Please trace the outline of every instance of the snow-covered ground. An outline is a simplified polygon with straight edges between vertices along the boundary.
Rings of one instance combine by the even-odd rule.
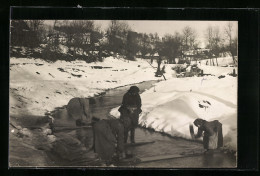
[[[205,59],[200,61],[201,65],[206,65],[206,62],[209,66],[210,64],[211,63],[212,66],[214,64],[210,62],[212,62],[213,61],[216,66],[218,62],[218,66],[225,66],[229,67],[233,65],[234,65],[233,60],[231,56],[227,56],[229,57],[223,57],[217,58],[217,60],[216,62],[216,58],[214,58],[210,61],[210,59]],[[193,64],[196,63],[196,61],[192,61],[191,63]],[[199,64],[199,62],[197,62],[197,63]]]
[[[10,116],[37,115],[42,115],[53,110],[57,107],[66,106],[70,99],[76,97],[88,97],[96,95],[107,89],[115,88],[117,87],[149,80],[163,80],[150,89],[145,91],[142,95],[142,112],[139,122],[142,126],[153,128],[157,131],[162,131],[173,136],[178,136],[186,138],[190,138],[188,126],[198,117],[208,120],[218,120],[223,124],[224,140],[224,145],[235,150],[236,150],[237,120],[237,77],[227,76],[235,68],[229,67],[217,67],[200,65],[204,72],[214,74],[215,76],[198,77],[180,78],[176,78],[175,73],[171,68],[175,65],[166,65],[166,75],[167,81],[154,76],[155,69],[150,66],[145,60],[129,61],[108,57],[103,62],[89,63],[81,61],[75,61],[71,62],[59,61],[53,63],[49,63],[39,59],[15,58],[10,58]],[[119,118],[119,113],[115,107],[110,113]],[[218,75],[225,75],[225,78],[219,79]]]
[[[23,114],[42,115],[47,112],[54,110],[55,107],[60,107],[66,105],[72,97],[89,97],[100,93],[104,90],[135,83],[150,80],[163,79],[154,77],[155,69],[150,66],[145,60],[138,60],[138,62],[132,61],[127,61],[123,59],[116,59],[112,57],[104,59],[104,62],[88,63],[81,61],[75,61],[71,62],[59,61],[52,63],[46,62],[40,59],[14,58],[10,59],[10,115],[19,114],[19,115]]]

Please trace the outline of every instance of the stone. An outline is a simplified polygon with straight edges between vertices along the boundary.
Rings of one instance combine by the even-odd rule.
[[[67,108],[68,115],[75,120],[76,120],[80,119],[85,120],[90,123],[92,118],[89,105],[89,100],[85,98],[74,98],[70,100],[66,108]]]

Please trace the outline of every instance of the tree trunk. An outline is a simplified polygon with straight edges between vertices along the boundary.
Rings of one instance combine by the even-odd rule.
[[[213,58],[212,59],[211,57],[213,66],[215,66]]]
[[[216,63],[218,67],[218,61],[216,56]]]
[[[158,74],[160,71],[160,67],[161,63],[158,63],[157,72]]]
[[[231,51],[231,53],[234,65],[235,63],[236,65],[235,57]]]
[[[76,52],[76,47],[74,45],[73,50],[73,55],[75,58]]]
[[[161,72],[160,71],[161,59],[162,58],[158,58],[158,62],[157,73]]]

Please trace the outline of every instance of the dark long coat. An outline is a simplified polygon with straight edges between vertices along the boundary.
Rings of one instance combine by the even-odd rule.
[[[197,124],[200,124],[200,127],[198,128],[198,132],[195,138],[198,138],[202,136],[203,133],[203,144],[205,149],[214,149],[219,148],[223,146],[223,139],[222,128],[222,124],[217,120],[211,121],[209,122],[205,120],[200,119],[196,119],[194,122],[195,126],[197,122]],[[214,145],[215,144],[217,145]]]
[[[128,91],[128,92],[124,94],[122,102],[122,104],[119,109],[118,111],[120,112],[120,119],[122,120],[124,127],[124,136],[125,143],[127,142],[128,134],[129,131],[131,131],[131,142],[134,142],[135,140],[135,129],[138,125],[139,115],[142,111],[141,108],[142,104],[141,103],[141,98],[138,92],[139,92],[139,88],[135,86],[132,86]]]
[[[123,125],[119,119],[111,119],[107,120],[101,120],[97,122],[93,125],[94,139],[94,150],[98,155],[101,159],[108,161],[111,160],[115,152],[121,153],[124,152],[124,129]]]
[[[132,122],[129,122],[130,123],[136,127],[138,124],[138,119],[139,115],[142,111],[141,108],[142,104],[141,103],[141,99],[140,95],[136,92],[129,90],[128,92],[124,94],[122,102],[122,105],[120,107],[118,111],[121,113],[121,119],[123,120],[124,124],[128,124],[128,122],[131,119]],[[130,113],[128,107],[135,107],[137,108],[136,112],[132,113]],[[126,119],[131,118],[128,120]],[[128,116],[131,115],[131,117]],[[124,125],[125,127],[127,126],[125,125]]]
[[[132,107],[134,106],[140,109],[142,104],[141,103],[141,98],[139,94],[137,93],[133,93],[130,91],[128,91],[128,92],[124,94],[122,102],[122,107],[127,107],[132,106]]]

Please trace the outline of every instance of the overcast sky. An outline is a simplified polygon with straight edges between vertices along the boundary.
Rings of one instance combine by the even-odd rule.
[[[223,33],[224,27],[227,25],[228,21],[168,21],[140,20],[128,20],[126,21],[133,31],[139,32],[142,33],[155,33],[157,32],[160,37],[162,37],[166,34],[173,34],[176,32],[180,32],[180,34],[182,30],[185,26],[189,26],[195,30],[198,36],[198,38],[201,44],[201,47],[204,47],[204,43],[205,39],[204,37],[206,28],[209,26],[218,26],[221,32],[222,33]],[[97,25],[100,25],[103,30],[105,30],[108,26],[110,22],[110,20],[94,20]],[[238,25],[237,21],[232,21],[234,29],[234,35],[236,35],[236,32]],[[53,21],[46,21],[46,23],[51,24],[53,24]]]

